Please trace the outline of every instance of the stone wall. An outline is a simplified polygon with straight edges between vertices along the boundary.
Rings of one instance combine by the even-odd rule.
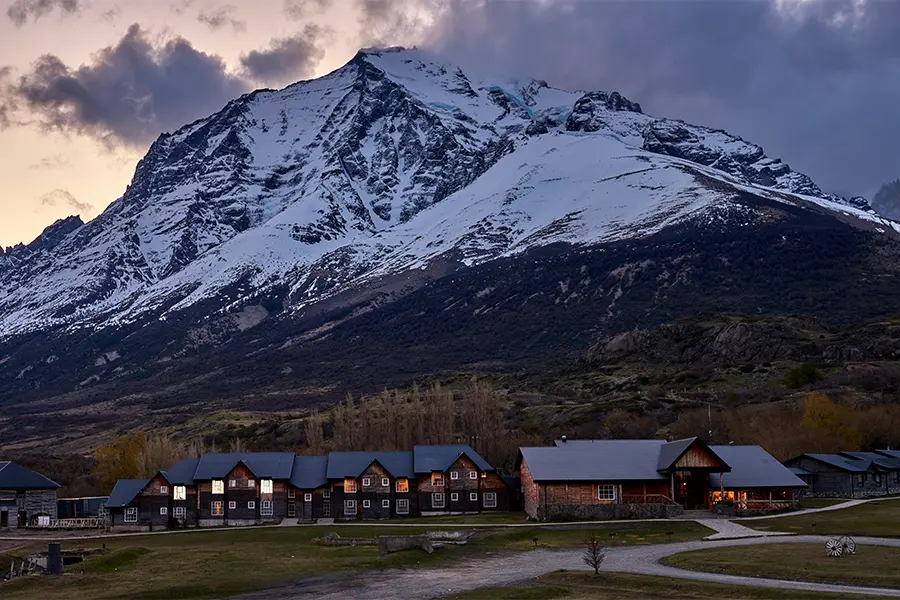
[[[684,510],[681,505],[661,504],[556,504],[554,505],[540,505],[537,510],[537,518],[541,520],[604,520],[627,519],[658,519],[673,518],[683,514]]]
[[[42,490],[40,491],[27,491],[24,495],[24,509],[28,514],[29,525],[36,516],[41,515],[48,515],[53,519],[57,519],[57,495],[55,490]]]

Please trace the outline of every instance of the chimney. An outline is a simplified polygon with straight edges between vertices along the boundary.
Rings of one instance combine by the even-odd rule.
[[[567,441],[567,437],[566,435],[562,435],[561,438],[562,443],[566,443]]]

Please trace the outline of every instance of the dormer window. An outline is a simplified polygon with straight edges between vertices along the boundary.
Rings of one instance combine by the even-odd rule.
[[[432,487],[443,487],[444,483],[444,477],[443,473],[437,472],[432,473]]]

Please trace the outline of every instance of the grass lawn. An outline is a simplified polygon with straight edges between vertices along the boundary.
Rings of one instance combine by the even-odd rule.
[[[63,549],[95,548],[105,543],[109,554],[67,568],[67,575],[61,578],[39,577],[18,579],[2,585],[2,600],[107,600],[116,599],[147,600],[212,598],[248,592],[289,583],[301,578],[333,571],[375,569],[397,566],[433,566],[486,552],[531,550],[536,536],[540,547],[579,547],[591,530],[611,543],[628,544],[654,543],[672,541],[699,539],[710,533],[708,529],[691,522],[652,523],[626,523],[587,528],[570,525],[545,528],[510,528],[478,531],[466,546],[448,546],[430,555],[417,551],[402,552],[379,558],[376,546],[326,547],[313,544],[312,539],[334,530],[344,537],[374,537],[380,535],[413,535],[441,527],[344,527],[338,526],[229,529],[63,542]],[[46,548],[45,542],[13,553],[19,555]],[[608,536],[615,530],[615,538]]]
[[[551,600],[559,598],[570,600],[686,600],[838,600],[845,597],[839,595],[703,583],[659,577],[625,574],[602,574],[598,577],[590,573],[574,572],[558,572],[536,579],[536,585],[504,588],[485,588],[468,593],[451,597],[451,600]],[[866,599],[866,595],[853,598]]]
[[[845,498],[801,498],[799,505],[799,509],[811,509],[827,507],[849,501]]]
[[[781,531],[802,533],[864,535],[886,537],[900,536],[900,499],[862,504],[844,509],[819,513],[783,517],[767,520],[748,521],[744,524],[755,529],[770,531]]]
[[[666,558],[662,562],[671,566],[693,570],[753,576],[882,587],[900,587],[900,549],[874,546],[857,546],[856,554],[843,556],[839,558],[829,557],[825,554],[824,544],[806,544],[781,543],[765,545],[709,549],[683,553]]]
[[[507,512],[485,513],[477,515],[457,515],[438,517],[428,517],[417,519],[404,519],[403,523],[416,523],[425,525],[430,527],[434,524],[454,524],[458,525],[473,524],[519,524],[526,523],[526,516],[524,512]]]

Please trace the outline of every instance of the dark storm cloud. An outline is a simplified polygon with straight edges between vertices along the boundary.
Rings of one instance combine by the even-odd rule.
[[[237,9],[234,5],[227,5],[216,8],[202,11],[197,16],[198,21],[208,26],[211,30],[216,31],[230,25],[235,32],[244,32],[247,28],[246,22],[235,17],[235,13]]]
[[[278,38],[271,40],[269,48],[261,50],[255,50],[241,56],[240,61],[247,78],[264,84],[278,84],[289,83],[297,79],[310,77],[324,54],[321,42],[326,33],[322,28],[309,24],[301,34],[285,38]]]
[[[37,20],[49,14],[58,8],[62,14],[71,15],[77,13],[81,8],[80,0],[17,0],[7,9],[7,17],[18,27],[22,26],[30,20]]]
[[[871,194],[882,182],[900,176],[900,155],[893,149],[900,136],[900,34],[900,2],[870,0],[646,1],[639,0],[490,2],[462,0],[430,9],[435,23],[422,34],[425,44],[459,61],[482,69],[542,78],[557,86],[573,89],[616,89],[642,104],[649,113],[720,127],[765,146],[769,154],[784,157],[794,167],[807,172],[825,187],[837,192]],[[389,23],[393,16],[378,0],[361,0],[365,13],[373,23]]]
[[[360,30],[360,38],[364,44],[376,46],[403,45],[420,36],[422,31],[428,26],[432,18],[443,9],[451,11],[461,5],[440,0],[356,0]]]
[[[79,201],[75,196],[68,191],[63,189],[56,189],[41,196],[40,201],[41,205],[54,207],[61,204],[77,210],[81,213],[87,213],[92,211],[94,207],[88,203]]]
[[[66,65],[59,57],[47,54],[39,58],[26,73],[4,87],[0,79],[0,117],[24,111],[43,128],[93,137],[110,146],[124,145],[144,146],[162,132],[174,130],[192,120],[211,114],[248,89],[248,83],[228,73],[220,57],[199,52],[185,39],[177,38],[156,46],[136,23],[116,45],[102,49],[93,56],[93,63],[74,68]]]

